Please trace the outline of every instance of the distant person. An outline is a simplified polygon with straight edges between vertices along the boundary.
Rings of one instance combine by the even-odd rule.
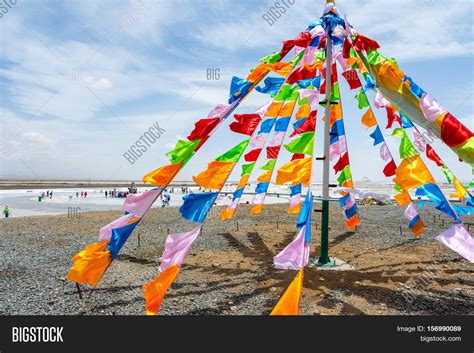
[[[87,198],[88,193],[86,192],[88,191],[84,192],[84,198]]]
[[[49,189],[46,194],[46,197],[49,197],[49,192],[50,194]]]
[[[3,211],[3,213],[5,217],[5,218],[9,218],[9,215],[10,213],[8,205],[6,205]]]
[[[108,198],[108,191],[105,191],[105,197]]]
[[[50,191],[49,195],[50,199],[52,199],[53,193],[53,191]]]
[[[79,196],[79,192],[76,192],[76,198],[80,197]]]
[[[81,192],[81,197],[84,197],[84,192]]]

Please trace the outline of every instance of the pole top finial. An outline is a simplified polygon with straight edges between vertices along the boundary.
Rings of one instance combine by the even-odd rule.
[[[335,0],[326,0],[327,5],[328,4],[333,3],[331,4],[335,4]]]

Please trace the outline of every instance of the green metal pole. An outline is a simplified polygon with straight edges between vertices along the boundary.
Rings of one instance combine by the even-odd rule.
[[[330,209],[329,204],[329,182],[330,162],[329,158],[330,144],[330,124],[331,102],[331,96],[332,84],[331,80],[332,72],[332,43],[330,35],[330,29],[328,29],[327,35],[326,58],[326,96],[325,119],[324,142],[324,158],[323,179],[322,202],[322,219],[321,242],[320,257],[318,263],[321,265],[325,265],[330,262],[329,253],[329,213]]]

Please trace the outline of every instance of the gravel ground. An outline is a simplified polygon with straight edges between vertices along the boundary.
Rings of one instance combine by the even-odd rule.
[[[356,270],[342,271],[324,271],[312,266],[306,269],[300,312],[305,315],[382,315],[453,314],[474,315],[473,265],[433,239],[453,223],[432,208],[426,207],[420,211],[428,230],[420,239],[413,238],[407,228],[402,209],[392,206],[373,206],[360,208],[362,224],[355,233],[346,231],[338,208],[335,203],[331,208],[332,216],[330,254],[353,265]],[[143,315],[145,305],[141,285],[156,276],[167,232],[189,231],[194,227],[180,218],[177,209],[153,209],[135,232],[92,295],[83,287],[85,300],[80,300],[73,284],[63,280],[71,265],[73,255],[97,239],[98,229],[120,216],[120,212],[101,212],[83,213],[79,219],[72,219],[65,216],[46,216],[4,220],[0,221],[0,314],[7,315]],[[204,226],[202,235],[194,245],[184,263],[180,276],[167,294],[160,315],[267,315],[271,310],[296,273],[289,271],[279,271],[272,268],[272,258],[291,241],[295,233],[296,216],[286,215],[286,205],[269,205],[261,216],[248,216],[248,206],[242,206],[239,212],[238,222],[221,223],[218,218],[219,210],[214,210]],[[312,257],[320,252],[316,243],[312,248]],[[314,239],[320,238],[315,223]],[[474,217],[466,217],[465,222],[474,222]],[[319,215],[315,214],[313,222],[318,221]]]

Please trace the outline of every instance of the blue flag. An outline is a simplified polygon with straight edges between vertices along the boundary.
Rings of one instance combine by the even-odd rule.
[[[305,200],[301,210],[297,224],[298,231],[299,230],[301,230],[306,224],[306,228],[305,239],[308,244],[309,243],[311,242],[311,215],[313,207],[313,199],[311,190],[308,190]]]
[[[244,97],[249,91],[249,89],[254,85],[250,82],[245,80],[246,79],[241,79],[237,77],[233,77],[231,83],[229,99],[228,103],[231,104],[233,103],[240,98]]]
[[[264,82],[265,86],[263,87],[256,87],[256,90],[261,93],[265,94],[269,94],[273,96],[275,96],[278,92],[285,81],[285,78],[269,77],[267,77]]]
[[[375,130],[370,136],[371,137],[374,139],[374,146],[378,146],[377,145],[382,143],[385,141],[382,133],[378,125]]]
[[[199,223],[203,223],[209,211],[212,207],[218,195],[218,192],[211,192],[207,193],[191,194],[183,197],[184,203],[179,210],[182,216],[186,219],[190,221]]]
[[[112,259],[115,259],[118,254],[123,246],[130,236],[140,221],[138,220],[133,223],[120,228],[114,229],[112,231],[112,236],[107,248],[111,253]]]
[[[426,197],[432,201],[437,209],[442,212],[449,216],[454,218],[457,223],[462,223],[455,211],[440,189],[437,185],[432,183],[428,183],[418,188],[416,192],[416,196],[421,197]]]

